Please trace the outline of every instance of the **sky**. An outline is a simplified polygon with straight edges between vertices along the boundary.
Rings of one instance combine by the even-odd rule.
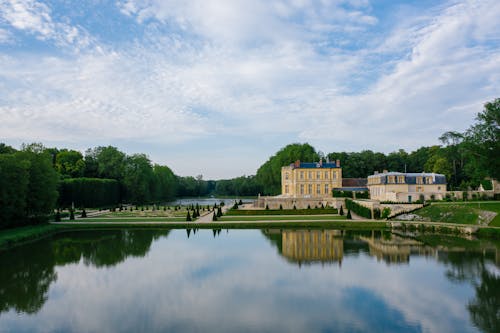
[[[112,145],[129,154],[146,153],[154,163],[168,165],[177,175],[203,175],[204,179],[221,179],[253,174],[269,157],[289,143],[306,142],[323,152],[374,150],[387,153],[401,149],[411,151],[423,146],[439,144],[439,136],[447,131],[463,131],[473,124],[476,114],[482,111],[484,103],[500,96],[500,0],[465,1],[313,0],[90,0],[70,1],[0,0],[0,141],[18,148],[23,143],[40,142],[49,147],[69,148],[84,151],[91,147]]]

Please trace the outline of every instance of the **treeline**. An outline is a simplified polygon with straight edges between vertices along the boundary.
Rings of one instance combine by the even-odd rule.
[[[0,144],[0,228],[32,224],[46,220],[47,215],[51,214],[55,206],[58,195],[57,188],[59,176],[52,166],[51,157],[40,145],[35,145],[23,146],[22,150],[18,151],[4,144]]]
[[[401,172],[432,172],[444,174],[447,178],[449,189],[454,190],[464,190],[477,188],[482,183],[486,177],[500,179],[500,97],[485,104],[482,112],[477,115],[475,124],[463,133],[453,132],[446,132],[439,138],[443,145],[427,147],[422,147],[409,153],[402,149],[388,154],[367,150],[360,152],[333,152],[326,155],[316,151],[310,144],[291,144],[280,150],[258,169],[255,179],[256,183],[255,187],[261,189],[263,194],[274,195],[281,193],[281,167],[298,160],[311,162],[327,158],[331,161],[340,160],[344,178],[365,178],[375,171],[381,171],[385,170]]]

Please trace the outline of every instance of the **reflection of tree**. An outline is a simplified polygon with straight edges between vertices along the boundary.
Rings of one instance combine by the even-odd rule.
[[[51,250],[49,241],[43,241],[34,243],[29,246],[16,247],[9,251],[0,252],[0,313],[14,308],[18,312],[34,313],[40,310],[46,299],[46,294],[51,283],[56,280],[56,274],[54,270],[54,258]]]
[[[19,312],[34,313],[40,310],[47,298],[47,293],[51,283],[56,280],[55,266],[71,263],[77,263],[83,258],[86,265],[94,265],[98,267],[115,265],[123,261],[130,256],[142,257],[147,254],[154,239],[168,235],[169,230],[112,230],[108,231],[83,231],[71,233],[66,233],[50,238],[37,241],[25,246],[16,247],[7,251],[0,252],[0,313],[14,309]]]
[[[440,253],[439,261],[443,262],[449,265],[446,275],[451,281],[459,283],[466,282],[471,283],[475,288],[476,295],[474,299],[470,301],[467,307],[473,323],[484,332],[500,332],[500,277],[488,271],[486,262],[490,261],[492,265],[495,261],[495,253],[485,251],[483,252],[459,251],[459,252]]]
[[[82,256],[86,265],[95,265],[96,267],[113,266],[123,261],[129,256],[142,257],[146,255],[149,251],[152,241],[162,235],[168,235],[168,230],[159,231],[143,230],[110,230],[96,236],[96,231],[85,231],[77,233],[73,233],[59,239],[54,242],[54,252],[56,255],[57,264],[62,264],[78,262]]]
[[[475,286],[476,296],[468,305],[468,309],[470,313],[473,323],[484,332],[500,332],[500,278],[497,276],[491,273],[486,269],[484,269],[481,274],[481,282]]]

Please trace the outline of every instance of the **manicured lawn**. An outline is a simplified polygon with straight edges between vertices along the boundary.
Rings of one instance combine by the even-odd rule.
[[[334,214],[338,214],[337,209],[331,208],[319,208],[317,209],[294,209],[272,210],[247,210],[239,209],[235,210],[231,209],[232,210],[227,211],[226,215],[238,216],[261,215],[311,215]]]
[[[327,215],[316,215],[292,216],[288,215],[272,216],[261,216],[263,215],[257,216],[228,216],[226,215],[219,219],[221,221],[257,221],[261,220],[270,221],[296,220],[345,220],[346,218],[345,216]]]
[[[42,237],[46,236],[56,231],[64,228],[64,227],[47,224],[42,224],[40,225],[29,226],[14,228],[12,229],[0,230],[0,248],[7,247],[12,245],[20,241],[27,241],[36,239]]]
[[[104,217],[98,216],[100,217],[83,218],[75,220],[79,222],[114,222],[118,223],[123,222],[140,222],[144,221],[159,222],[178,222],[185,221],[185,217],[128,217]],[[64,220],[64,222],[72,222],[68,220]]]
[[[498,214],[489,224],[491,226],[500,226],[500,202],[462,202],[458,203],[436,203],[418,210],[413,213],[429,219],[434,222],[443,222],[465,224],[478,224],[480,210],[492,211]]]

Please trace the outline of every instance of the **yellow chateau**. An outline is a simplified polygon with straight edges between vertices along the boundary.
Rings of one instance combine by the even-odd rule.
[[[332,189],[342,187],[342,170],[340,166],[340,160],[332,163],[328,162],[306,163],[298,161],[287,166],[282,167],[281,171],[282,197],[305,198],[323,198],[332,196]]]

